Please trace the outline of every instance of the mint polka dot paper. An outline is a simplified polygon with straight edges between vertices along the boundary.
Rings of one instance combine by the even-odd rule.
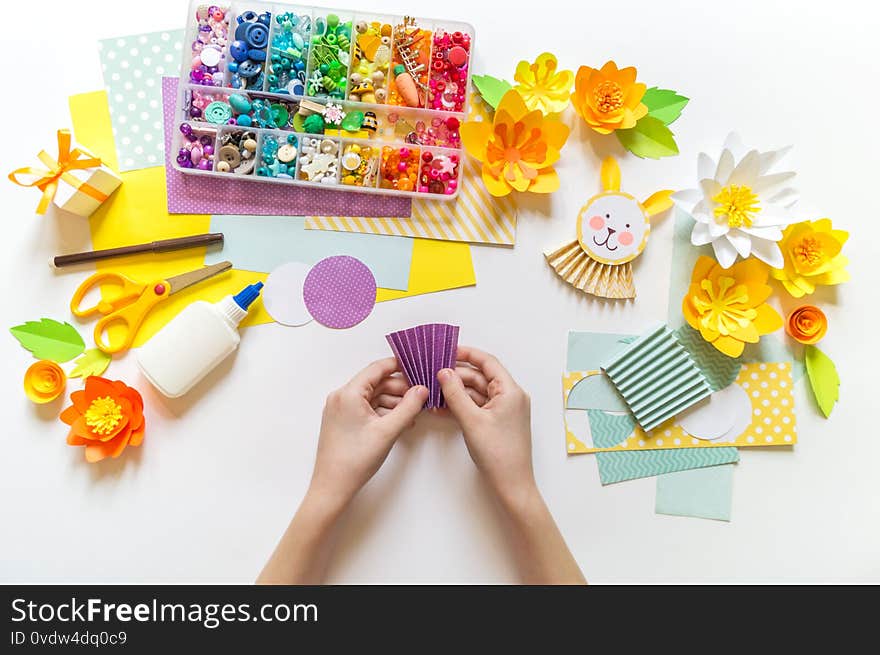
[[[107,92],[110,112],[120,171],[128,171],[164,165],[164,139],[161,79],[163,75],[176,73],[179,68],[184,30],[168,30],[159,32],[118,37],[100,40],[98,44],[104,81]]]

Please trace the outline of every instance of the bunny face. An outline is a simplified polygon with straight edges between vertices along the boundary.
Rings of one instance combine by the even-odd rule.
[[[615,265],[629,262],[639,255],[645,247],[650,231],[650,223],[648,217],[637,200],[625,193],[615,191],[601,194],[591,199],[580,211],[577,229],[579,243],[586,253],[601,263]]]

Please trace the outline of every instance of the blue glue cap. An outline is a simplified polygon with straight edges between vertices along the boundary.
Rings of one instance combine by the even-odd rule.
[[[236,295],[233,298],[234,302],[242,309],[246,311],[253,302],[258,297],[263,286],[263,282],[257,282],[246,287]]]

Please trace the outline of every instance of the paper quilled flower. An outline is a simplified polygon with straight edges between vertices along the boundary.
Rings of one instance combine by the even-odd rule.
[[[658,191],[643,202],[620,190],[620,168],[611,156],[603,161],[600,173],[602,192],[590,198],[580,211],[577,220],[577,239],[544,253],[548,263],[566,282],[586,293],[607,298],[634,298],[636,294],[631,263],[645,248],[650,232],[650,218],[671,207],[671,190]]]
[[[736,135],[732,133],[726,141],[717,162],[704,152],[700,154],[698,160],[698,188],[676,192],[672,198],[680,207],[691,214],[696,221],[691,237],[692,245],[711,244],[718,262],[725,268],[732,266],[738,257],[746,258],[753,256],[776,268],[783,268],[784,259],[778,243],[783,236],[782,228],[792,223],[790,207],[797,201],[797,192],[787,185],[796,173],[779,169],[779,164],[789,149],[765,152],[746,150]]]
[[[743,352],[746,343],[757,343],[762,335],[768,334],[782,327],[782,317],[766,301],[773,289],[767,284],[768,268],[752,257],[726,269],[709,257],[700,256],[694,267],[690,285],[682,304],[684,317],[689,325],[700,332],[702,338],[728,357],[739,357]]]
[[[771,276],[781,282],[790,295],[797,298],[813,293],[818,285],[835,285],[850,279],[850,275],[846,269],[848,258],[842,254],[842,249],[848,238],[849,232],[833,229],[831,219],[822,219],[814,222],[806,221],[788,226],[784,231],[779,244],[783,259],[783,265],[771,271]]]
[[[26,371],[24,379],[24,388],[27,396],[33,403],[42,404],[50,402],[56,398],[64,391],[66,384],[66,375],[57,363],[47,360],[40,360],[31,365]]]
[[[129,446],[139,446],[143,440],[145,428],[142,398],[138,391],[119,381],[112,381],[96,376],[86,378],[85,389],[71,393],[71,405],[62,412],[60,419],[71,427],[66,442],[73,446],[85,446],[85,458],[92,464],[108,457],[118,457]]]
[[[575,89],[570,98],[578,114],[590,128],[600,134],[615,134],[623,147],[639,157],[656,158],[678,154],[678,148],[672,132],[668,126],[678,118],[689,100],[674,91],[655,87],[649,89],[645,84],[636,81],[637,71],[635,67],[618,68],[614,61],[609,61],[598,69],[581,65],[575,77]]]
[[[553,167],[560,157],[560,152],[569,134],[569,128],[560,121],[546,118],[540,110],[530,111],[517,91],[511,90],[505,93],[497,107],[491,124],[487,121],[469,121],[462,124],[460,130],[462,142],[468,153],[482,164],[482,179],[490,193],[497,197],[506,196],[514,190],[522,192],[549,193],[557,190],[560,185],[558,175]]]
[[[810,305],[802,305],[791,312],[786,322],[786,332],[795,340],[803,344],[815,344],[823,338],[827,331],[828,324],[826,315],[817,307]]]
[[[539,110],[545,114],[549,114],[562,112],[570,103],[570,94],[575,77],[573,72],[568,70],[559,71],[557,59],[555,55],[545,52],[538,56],[535,62],[520,61],[516,68],[514,79],[517,83],[514,89],[520,94],[529,110]]]

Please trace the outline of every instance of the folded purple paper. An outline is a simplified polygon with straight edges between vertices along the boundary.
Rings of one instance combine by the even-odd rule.
[[[454,368],[456,363],[459,326],[445,324],[433,323],[417,326],[385,335],[387,340],[400,366],[411,386],[422,385],[429,389],[429,397],[425,404],[425,409],[445,408],[445,401],[436,377],[438,371],[444,368]]]
[[[235,179],[231,175],[229,180],[181,173],[172,166],[172,138],[177,127],[174,116],[178,84],[178,78],[162,77],[162,93],[165,134],[165,162],[168,212],[172,214],[212,214],[297,216],[308,215],[330,216],[411,217],[411,202],[409,198],[398,198],[381,195],[329,190],[325,188],[305,188],[301,186],[266,185]]]

